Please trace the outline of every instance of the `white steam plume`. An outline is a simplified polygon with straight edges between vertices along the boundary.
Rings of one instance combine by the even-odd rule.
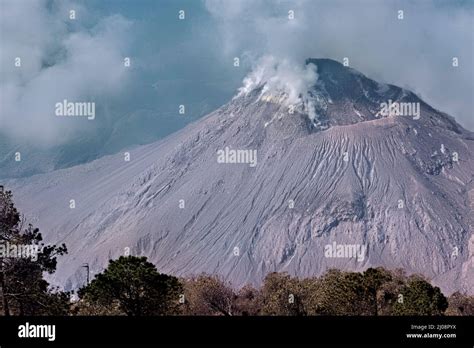
[[[465,127],[474,130],[474,119],[472,111],[474,107],[474,64],[473,40],[474,2],[460,0],[444,1],[428,0],[424,1],[374,0],[231,0],[204,0],[207,9],[214,19],[218,29],[221,45],[218,49],[223,53],[226,61],[235,56],[257,56],[270,55],[286,58],[301,64],[308,58],[330,58],[341,62],[345,56],[349,58],[351,67],[378,81],[397,85],[412,90],[434,107],[451,114]],[[453,67],[452,62],[454,56],[459,60],[459,66]],[[403,19],[399,18],[403,10]]]
[[[303,66],[287,59],[280,59],[273,56],[265,56],[260,58],[252,71],[243,81],[243,85],[239,90],[237,97],[246,95],[257,88],[262,88],[260,97],[268,100],[275,99],[287,106],[303,107],[311,120],[315,122],[316,116],[314,105],[310,92],[311,88],[316,84],[317,78],[316,65],[310,64]]]

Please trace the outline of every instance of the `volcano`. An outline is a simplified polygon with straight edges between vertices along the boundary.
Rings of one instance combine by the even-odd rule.
[[[331,268],[358,271],[377,266],[423,274],[447,293],[459,290],[474,294],[474,161],[474,133],[464,129],[450,116],[431,107],[415,94],[405,89],[374,81],[355,70],[329,59],[310,59],[305,63],[316,66],[318,76],[305,96],[298,95],[302,103],[293,103],[285,92],[266,88],[265,81],[249,90],[242,91],[224,106],[161,141],[132,149],[82,165],[25,178],[7,180],[5,186],[13,191],[18,207],[34,225],[39,227],[48,242],[66,243],[70,253],[60,260],[53,282],[71,289],[84,284],[86,276],[82,264],[89,263],[92,274],[102,271],[110,259],[126,254],[147,256],[162,272],[183,276],[204,272],[219,275],[237,286],[248,283],[259,284],[268,272],[284,271],[301,277],[319,275]],[[418,105],[419,116],[380,111],[383,105]],[[255,153],[255,166],[245,160]],[[219,160],[218,152],[228,154]]]

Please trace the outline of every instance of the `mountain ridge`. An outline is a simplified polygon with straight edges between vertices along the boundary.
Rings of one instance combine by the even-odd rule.
[[[131,161],[125,162],[122,153],[101,158],[91,163],[28,178],[7,181],[7,186],[12,188],[20,209],[40,227],[48,241],[66,242],[71,253],[58,269],[55,281],[69,289],[83,284],[85,277],[80,267],[86,261],[94,273],[101,272],[109,258],[123,254],[124,250],[148,256],[162,271],[180,275],[188,275],[203,272],[220,274],[235,285],[260,282],[267,272],[286,271],[299,276],[317,275],[332,267],[350,270],[362,270],[371,266],[399,267],[430,277],[448,293],[458,290],[473,293],[474,240],[472,236],[474,197],[472,150],[474,146],[472,133],[420,100],[421,116],[419,120],[403,116],[375,117],[378,103],[396,96],[404,102],[420,99],[398,87],[387,87],[339,64],[335,67],[347,76],[348,82],[331,81],[330,71],[322,60],[317,67],[318,77],[313,93],[322,100],[317,111],[321,127],[315,126],[304,111],[299,109],[290,115],[281,95],[268,97],[259,88],[235,98],[207,116],[160,141],[130,150]],[[258,163],[254,169],[246,164],[216,163],[216,151],[227,146],[233,149],[254,149],[258,151]],[[367,246],[367,256],[362,262],[348,258],[328,258],[324,256],[324,246],[334,243]],[[69,209],[69,199],[75,199],[76,209]]]

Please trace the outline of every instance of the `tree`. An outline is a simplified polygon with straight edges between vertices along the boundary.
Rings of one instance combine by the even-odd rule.
[[[383,289],[383,285],[392,280],[392,276],[390,272],[380,267],[378,268],[370,268],[366,270],[363,274],[363,284],[365,288],[365,292],[367,297],[367,303],[369,307],[367,310],[367,314],[374,315],[378,315],[380,310],[381,305],[379,302],[379,292]]]
[[[401,303],[403,300],[402,290],[406,283],[407,278],[405,272],[400,269],[388,271],[391,277],[391,279],[383,283],[380,287],[377,293],[378,315],[393,315],[393,310],[394,306],[397,302]]]
[[[236,295],[231,286],[215,276],[211,276],[206,274],[203,274],[196,277],[191,278],[184,281],[185,295],[185,314],[190,315],[218,315],[231,316],[235,314],[235,305]]]
[[[402,301],[397,301],[393,307],[393,315],[442,315],[448,307],[448,302],[445,296],[443,295],[438,287],[434,287],[419,275],[414,275],[409,277],[406,283],[401,289]]]
[[[361,273],[349,272],[345,272],[332,269],[320,278],[316,302],[313,314],[326,315],[367,315],[373,312],[373,305],[367,288],[367,284],[364,284],[364,277]]]
[[[448,298],[449,306],[446,311],[446,315],[467,316],[474,316],[474,296],[470,296],[463,294],[459,292],[455,292]]]
[[[260,293],[262,306],[262,314],[267,315],[306,315],[305,300],[307,294],[303,286],[303,282],[296,278],[293,278],[285,273],[271,273],[266,276]]]
[[[262,304],[260,290],[256,289],[250,285],[247,285],[241,288],[237,294],[237,297],[235,301],[236,312],[240,315],[245,316],[255,316],[260,314],[262,310]]]
[[[164,274],[160,274],[152,263],[148,262],[146,257],[122,256],[119,259],[110,261],[109,265],[105,271],[97,275],[90,284],[79,290],[79,298],[87,305],[112,307],[116,307],[120,312],[130,316],[162,315],[177,314],[179,311],[179,297],[182,292],[182,287],[177,278]]]
[[[56,270],[57,262],[57,256],[67,253],[66,246],[46,245],[42,242],[42,234],[30,224],[24,229],[24,220],[14,206],[11,191],[5,191],[1,188],[0,193],[0,282],[1,310],[5,316],[14,315],[64,315],[68,313],[69,301],[69,293],[63,293],[55,289],[51,289],[47,281],[42,278],[45,272],[51,274]]]
[[[320,278],[313,277],[303,279],[293,278],[286,274],[272,273],[267,276],[260,292],[263,314],[272,315],[377,315],[379,310],[378,297],[383,284],[391,280],[390,272],[379,268],[375,269],[371,268],[364,273],[346,272],[335,270],[330,270]]]

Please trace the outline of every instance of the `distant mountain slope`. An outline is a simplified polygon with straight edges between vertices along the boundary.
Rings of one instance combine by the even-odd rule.
[[[458,289],[474,294],[474,213],[474,134],[463,129],[451,117],[432,108],[410,92],[395,86],[380,84],[334,61],[323,59],[309,60],[317,66],[319,78],[311,91],[318,122],[311,122],[301,107],[290,115],[283,96],[265,95],[260,87],[237,97],[213,113],[159,142],[132,150],[130,162],[125,161],[123,153],[105,157],[90,163],[28,178],[7,181],[6,185],[13,190],[19,207],[38,226],[50,241],[66,242],[70,253],[60,261],[55,280],[71,288],[84,283],[85,275],[81,265],[87,261],[95,273],[101,271],[109,259],[127,251],[148,256],[161,271],[182,275],[204,272],[221,274],[236,285],[260,281],[270,271],[284,271],[303,276],[320,274],[329,268],[357,270],[380,265],[424,274],[449,293]],[[380,115],[380,105],[387,100],[420,103],[420,118]],[[229,149],[257,150],[257,165],[217,163],[217,150]],[[325,256],[325,245],[340,244],[361,245],[368,249],[362,261],[353,258],[330,258]],[[71,199],[75,199],[75,210],[68,207]]]

